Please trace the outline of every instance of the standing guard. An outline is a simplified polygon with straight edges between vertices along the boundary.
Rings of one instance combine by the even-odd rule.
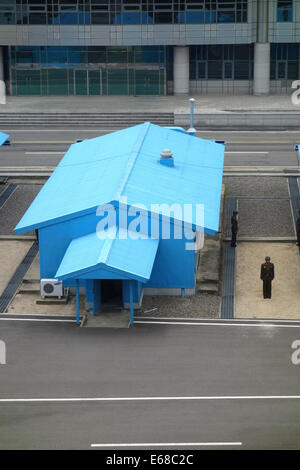
[[[238,211],[233,211],[233,213],[231,219],[231,228],[232,236],[231,243],[231,247],[236,247],[237,236],[238,230]]]
[[[270,262],[270,258],[268,255],[265,259],[266,262],[261,265],[261,273],[260,277],[263,282],[263,293],[264,299],[268,298],[271,299],[271,292],[272,288],[271,284],[273,279],[274,279],[274,264]]]
[[[300,245],[300,209],[298,209],[298,217],[296,223],[296,229],[297,239],[297,243],[296,243],[299,247]]]

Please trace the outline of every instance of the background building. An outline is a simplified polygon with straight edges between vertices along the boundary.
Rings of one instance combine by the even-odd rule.
[[[4,76],[8,95],[33,95],[104,95],[121,94],[125,95],[203,93],[248,93],[261,94],[290,92],[292,81],[299,78],[300,0],[43,0],[0,0],[0,80]]]

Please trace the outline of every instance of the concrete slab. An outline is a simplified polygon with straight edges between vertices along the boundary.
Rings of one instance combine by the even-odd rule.
[[[189,113],[189,97],[185,96],[139,96],[135,97],[131,96],[7,96],[7,100],[6,105],[1,107],[0,113],[15,112],[24,112],[28,113],[33,112],[55,112],[78,112],[78,108],[83,112],[129,112],[143,111],[151,112],[152,111],[185,113]],[[294,105],[291,100],[289,95],[272,95],[259,97],[251,95],[219,95],[215,94],[199,95],[195,94],[191,95],[195,98],[195,114],[203,112],[213,114],[217,112],[226,113],[234,111],[249,111],[266,112],[271,111],[279,113],[282,111],[300,111],[300,106]]]
[[[300,266],[298,250],[295,244],[287,243],[239,243],[236,249],[236,273],[235,296],[235,318],[273,318],[300,319]],[[262,282],[260,279],[260,268],[267,254],[271,259],[275,266],[275,278],[272,284],[272,299],[263,299],[262,288]]]
[[[32,314],[51,315],[60,315],[65,316],[69,315],[73,316],[76,315],[76,296],[70,296],[69,302],[66,304],[60,305],[62,304],[37,304],[36,301],[39,297],[37,294],[27,293],[17,293],[8,308],[6,313],[22,314],[26,314],[28,315]],[[85,305],[84,298],[82,295],[80,298],[80,310],[81,314],[85,312]]]
[[[40,280],[40,263],[39,254],[37,254],[37,255],[33,261],[24,278],[24,280],[33,281]]]
[[[7,285],[10,279],[32,244],[32,242],[28,241],[14,241],[10,240],[6,241],[4,240],[0,240],[0,258],[1,262],[0,277],[0,295]]]
[[[218,282],[219,278],[220,264],[220,252],[221,250],[219,238],[218,236],[214,238],[212,236],[211,238],[205,237],[204,246],[200,252],[200,257],[199,262],[196,279],[197,283],[209,281],[214,281]]]
[[[130,324],[130,312],[127,310],[120,310],[122,311],[108,312],[102,312],[97,315],[88,314],[82,326],[90,328],[129,328]]]

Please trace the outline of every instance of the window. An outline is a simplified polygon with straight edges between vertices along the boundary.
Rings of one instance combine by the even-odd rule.
[[[15,7],[10,5],[9,6],[9,1],[7,1],[6,4],[2,4],[2,2],[1,1],[0,8],[0,24],[4,24],[7,25],[11,24],[15,24],[16,21],[15,16]]]
[[[179,22],[190,24],[194,23],[198,24],[229,23],[240,23],[247,22],[247,14],[248,4],[247,0],[186,0],[185,4],[185,14],[181,10],[179,13]]]
[[[253,45],[222,45],[206,46],[190,46],[190,80],[250,80],[253,75]]]
[[[293,21],[293,1],[291,0],[278,0],[277,5],[277,21],[280,22],[289,22]]]
[[[44,5],[40,3],[39,5],[30,5],[29,8],[29,24],[35,25],[34,24],[40,25],[41,24],[46,24],[47,22],[46,5]]]
[[[271,59],[270,70],[271,80],[293,80],[298,78],[298,44],[276,43],[278,44],[271,44]]]
[[[64,25],[81,24],[173,24],[179,23],[184,24],[242,23],[247,22],[248,0],[242,0],[14,0],[0,0],[0,24],[60,24]],[[289,17],[292,10],[288,6],[293,2],[285,1],[278,2],[281,18]]]
[[[136,94],[165,94],[166,46],[137,46],[121,47],[87,46],[10,46],[9,51],[9,63],[12,94],[73,95]]]

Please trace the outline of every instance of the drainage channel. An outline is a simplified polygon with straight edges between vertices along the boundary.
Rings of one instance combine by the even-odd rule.
[[[290,195],[292,207],[292,213],[294,218],[295,224],[298,217],[298,209],[300,209],[300,197],[297,177],[289,177],[288,179]]]
[[[15,183],[11,183],[13,184],[9,184],[7,188],[0,194],[0,208],[4,205],[7,200],[15,190],[16,189],[18,185]]]

